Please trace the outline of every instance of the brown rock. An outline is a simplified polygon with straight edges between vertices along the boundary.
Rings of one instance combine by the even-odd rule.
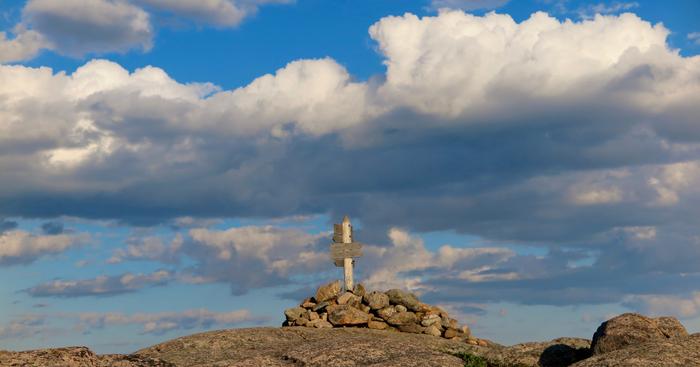
[[[488,346],[488,342],[484,340],[480,339],[478,341],[478,345],[481,346]]]
[[[344,293],[338,297],[337,302],[340,305],[344,305],[349,303],[353,300],[357,298],[353,293],[349,292]]]
[[[326,308],[327,307],[331,305],[331,303],[327,301],[325,301],[319,303],[311,309],[315,312],[323,312]]]
[[[391,317],[397,313],[394,307],[386,307],[382,309],[381,309],[376,312],[379,317],[386,321],[387,320]]]
[[[406,306],[401,305],[397,305],[393,308],[395,308],[396,312],[405,312],[409,310],[405,307]]]
[[[387,328],[388,326],[388,324],[382,321],[375,321],[373,320],[368,322],[368,328],[378,330],[383,330]]]
[[[570,366],[573,367],[669,367],[692,366],[700,366],[700,334],[694,334],[689,336],[682,336],[662,339],[636,344],[631,344],[624,348],[592,356]]]
[[[332,324],[327,321],[323,320],[319,318],[308,322],[306,325],[307,327],[322,328],[332,328],[333,326]]]
[[[428,327],[432,325],[437,324],[439,325],[441,322],[441,318],[437,315],[433,314],[425,316],[422,320],[421,323],[422,326]]]
[[[406,324],[398,325],[398,328],[401,332],[418,334],[422,334],[426,328],[414,323],[410,323]]]
[[[363,298],[366,293],[366,290],[364,286],[360,283],[359,283],[355,285],[353,290],[352,292],[357,296],[361,298]]]
[[[341,284],[339,280],[338,280],[319,287],[316,293],[315,298],[318,303],[330,300],[339,296],[341,291]]]
[[[345,326],[367,324],[371,317],[370,315],[348,305],[331,306],[328,315],[328,320],[335,326]]]
[[[418,321],[414,313],[405,311],[406,312],[399,312],[390,317],[387,321],[387,323],[393,326],[406,325],[410,324],[414,324]]]
[[[301,307],[293,307],[295,308],[290,308],[285,310],[284,313],[287,320],[294,323],[299,324],[298,321],[304,319],[308,320],[308,311],[305,309]]]
[[[85,347],[67,347],[63,348],[47,349],[18,352],[0,351],[0,366],[25,366],[29,367],[40,366],[81,367],[110,367],[114,366],[125,367],[175,367],[175,365],[157,358],[135,355],[97,355]]]
[[[452,328],[447,328],[444,333],[443,336],[448,339],[455,337],[457,337],[459,333],[458,332],[456,329]]]
[[[470,328],[466,325],[463,325],[461,329],[462,333],[467,336],[470,336],[471,334]]]
[[[442,333],[440,329],[439,329],[434,325],[429,325],[424,331],[424,333],[430,335],[438,337],[440,337]]]
[[[369,293],[365,294],[364,298],[364,302],[373,310],[377,310],[382,309],[389,306],[389,298],[386,294],[379,292],[374,291]]]
[[[320,317],[318,313],[314,312],[308,312],[309,320],[313,321],[319,319],[320,319]]]
[[[625,313],[602,323],[595,333],[593,337],[591,348],[594,355],[606,353],[633,345],[655,341],[663,341],[667,339],[687,335],[685,328],[676,320],[672,318],[654,319],[641,315],[633,313]]]

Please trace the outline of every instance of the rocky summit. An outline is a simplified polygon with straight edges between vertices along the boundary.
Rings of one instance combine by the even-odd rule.
[[[470,330],[466,325],[461,325],[444,310],[439,307],[422,303],[415,294],[399,289],[393,289],[383,292],[366,290],[362,284],[358,284],[351,290],[342,292],[339,280],[319,287],[314,296],[305,299],[299,306],[284,310],[285,319],[283,326],[299,326],[322,329],[327,328],[338,328],[357,327],[396,332],[422,334],[484,346],[488,345],[488,341],[475,338],[471,335]]]
[[[427,318],[419,300],[412,309],[405,304],[396,304],[398,299],[413,303],[415,296],[393,298],[387,293],[366,292],[359,301],[360,290],[343,293],[339,291],[322,299],[328,304],[322,307],[341,310],[331,318],[329,310],[317,310],[327,314],[326,319],[341,323],[349,323],[347,327],[337,327],[330,321],[331,327],[290,326],[279,328],[258,328],[212,331],[179,338],[146,348],[129,355],[96,355],[85,347],[75,347],[18,352],[0,351],[0,366],[162,367],[267,366],[273,367],[292,366],[320,367],[341,366],[404,367],[451,367],[475,366],[496,367],[647,367],[700,366],[700,334],[689,335],[679,321],[670,317],[652,318],[637,314],[624,314],[604,322],[595,333],[592,341],[579,338],[560,338],[545,342],[533,342],[504,346],[492,342],[472,344],[464,342],[464,335],[449,338],[425,333],[404,332],[389,323],[388,319],[397,315],[394,322],[405,322],[417,331],[419,326],[426,329],[431,326],[440,331],[434,317]],[[319,305],[314,299],[305,300],[306,305],[287,310],[284,317],[300,318]],[[385,310],[392,305],[394,312],[383,311],[387,320],[381,317],[386,327],[381,330],[369,328],[380,310]],[[456,330],[450,326],[442,329]]]

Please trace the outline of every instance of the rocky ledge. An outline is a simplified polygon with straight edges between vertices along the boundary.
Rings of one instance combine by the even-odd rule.
[[[354,327],[338,328],[295,327],[238,329],[207,332],[171,340],[136,352],[130,355],[96,355],[84,347],[63,348],[21,352],[0,352],[0,366],[59,366],[63,367],[84,366],[94,367],[111,366],[131,367],[230,366],[300,366],[315,367],[338,366],[408,367],[412,366],[497,367],[594,367],[700,366],[700,334],[689,335],[677,319],[664,317],[655,319],[636,314],[623,314],[603,323],[595,333],[592,341],[578,338],[561,338],[546,342],[523,343],[511,346],[502,346],[495,343],[476,345],[466,343],[460,338],[449,339],[429,335]]]
[[[319,287],[315,295],[304,300],[299,306],[285,310],[285,319],[283,326],[301,326],[315,328],[336,328],[357,327],[388,331],[430,335],[447,339],[462,341],[472,345],[486,346],[489,342],[472,336],[467,325],[461,325],[441,308],[423,303],[412,293],[397,289],[392,289],[385,292],[375,291],[367,291],[362,284],[356,285],[353,290],[342,292],[340,280]]]

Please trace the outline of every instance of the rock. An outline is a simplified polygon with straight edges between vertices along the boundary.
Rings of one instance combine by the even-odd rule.
[[[335,326],[345,326],[367,324],[371,317],[370,315],[348,305],[339,305],[331,307],[328,314],[328,321]]]
[[[397,326],[398,328],[401,332],[418,334],[422,334],[426,328],[414,323],[409,323],[407,324],[402,324]]]
[[[142,350],[135,353],[142,358],[159,358],[180,367],[191,366],[287,367],[292,366],[320,367],[341,366],[403,367],[463,367],[465,361],[448,353],[469,350],[470,346],[462,343],[424,335],[373,330],[357,328],[337,328],[327,329],[305,328],[253,328],[214,331],[187,336],[169,341]]]
[[[471,334],[471,332],[468,326],[467,325],[463,325],[465,326],[462,326],[461,330],[463,334],[463,335],[470,336]]]
[[[304,319],[308,320],[308,312],[305,308],[301,307],[293,307],[295,308],[290,308],[285,310],[284,313],[287,320],[288,321],[293,322],[298,324],[298,321]]]
[[[575,367],[666,367],[693,366],[700,366],[700,334],[694,334],[689,336],[682,336],[651,341],[638,344],[630,345],[624,348],[593,356],[570,366]]]
[[[410,324],[415,324],[417,321],[415,314],[411,312],[403,311],[405,312],[399,312],[390,317],[387,321],[387,323],[393,326],[405,325]]]
[[[441,325],[445,328],[449,328],[458,329],[458,322],[454,319],[450,318],[446,316],[442,316],[441,319]]]
[[[482,347],[488,346],[488,342],[484,340],[480,339],[479,339],[477,344],[480,346],[484,346]]]
[[[321,319],[317,319],[315,320],[309,321],[306,325],[307,327],[322,328],[333,328],[333,325],[329,322]]]
[[[373,310],[377,310],[382,309],[389,306],[389,298],[386,294],[379,292],[374,291],[369,293],[365,294],[364,298],[364,302]]]
[[[320,319],[320,317],[318,313],[314,312],[308,312],[309,320],[313,321],[319,319]]]
[[[687,335],[685,328],[675,319],[666,317],[658,319],[654,319],[641,315],[633,313],[625,313],[602,323],[596,331],[593,337],[591,348],[594,355],[606,353],[640,343],[656,341],[665,341],[666,339],[679,337]]]
[[[424,331],[424,333],[430,335],[438,337],[440,337],[442,333],[441,330],[434,325],[429,325]]]
[[[478,355],[487,360],[489,366],[546,367],[561,367],[568,366],[575,362],[579,361],[590,356],[590,341],[585,339],[575,338],[561,338],[546,342],[537,342],[523,343],[508,347],[499,347],[491,343],[475,338],[469,338],[468,343],[478,349],[474,350],[472,354]]]
[[[387,328],[388,326],[388,324],[382,321],[375,321],[373,320],[368,322],[368,328],[378,330],[383,330]]]
[[[323,321],[327,321],[327,315],[329,315],[325,312],[324,312],[320,314],[320,319],[325,320]]]
[[[395,314],[397,313],[394,307],[386,307],[382,309],[381,309],[376,312],[379,317],[386,321],[387,320]]]
[[[340,305],[344,305],[349,303],[358,297],[353,294],[354,293],[348,292],[344,293],[338,297],[337,302]]]
[[[323,311],[327,307],[330,305],[330,302],[326,301],[319,303],[311,309],[315,312]]]
[[[428,327],[435,324],[440,324],[441,322],[441,318],[437,315],[432,314],[434,315],[429,315],[423,318],[421,322],[422,327],[423,326]]]
[[[360,283],[359,283],[355,285],[352,292],[357,296],[361,298],[362,299],[366,293],[365,287]]]
[[[341,291],[341,284],[339,280],[338,280],[319,287],[317,291],[315,296],[316,302],[321,303],[330,299],[338,297]]]
[[[409,310],[405,307],[406,306],[401,305],[397,305],[393,308],[395,308],[396,312],[405,312]]]
[[[456,329],[452,328],[447,328],[444,333],[443,336],[448,339],[455,337],[457,337],[459,333],[458,332]]]
[[[420,302],[414,294],[398,289],[392,289],[384,293],[389,297],[389,299],[391,304],[397,305],[401,305],[412,311],[421,311]]]
[[[72,367],[110,367],[114,366],[123,367],[176,367],[175,365],[157,358],[150,358],[145,356],[133,355],[97,355],[89,349],[85,347],[66,347],[64,348],[46,349],[18,352],[0,351],[0,366],[49,366]]]
[[[312,302],[308,300],[306,301],[304,301],[301,305],[301,307],[308,309],[310,309],[317,305],[316,304],[315,302]]]
[[[359,305],[359,307],[362,311],[366,313],[370,313],[371,312],[371,308],[369,306],[365,305]]]

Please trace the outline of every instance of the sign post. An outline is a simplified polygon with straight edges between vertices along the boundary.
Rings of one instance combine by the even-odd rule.
[[[354,258],[362,256],[361,248],[361,244],[352,241],[352,226],[349,217],[345,216],[341,224],[334,224],[334,229],[333,242],[331,245],[331,257],[337,267],[344,267],[344,282],[345,290],[351,291],[354,286],[353,272]]]

